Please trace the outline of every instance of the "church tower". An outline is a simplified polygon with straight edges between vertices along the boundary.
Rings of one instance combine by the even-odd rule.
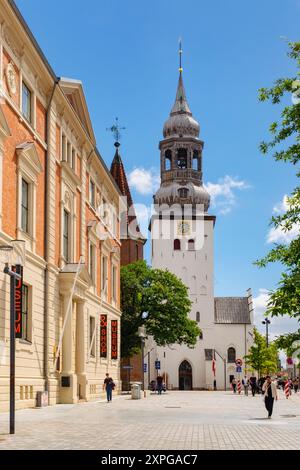
[[[176,345],[171,348],[157,348],[157,358],[161,363],[161,374],[165,373],[169,387],[177,389],[201,389],[207,387],[207,376],[211,377],[210,371],[206,371],[205,350],[211,347],[214,322],[214,293],[213,244],[215,217],[208,214],[210,197],[203,184],[202,154],[204,143],[199,137],[200,125],[194,118],[188,104],[183,82],[180,46],[180,60],[179,77],[175,101],[168,118],[163,127],[163,140],[159,142],[161,174],[161,185],[154,196],[155,212],[151,222],[152,248],[152,267],[157,268],[168,269],[180,278],[187,285],[192,303],[190,318],[197,322],[202,332],[194,349]]]

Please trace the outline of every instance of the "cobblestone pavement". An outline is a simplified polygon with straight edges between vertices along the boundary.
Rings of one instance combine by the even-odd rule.
[[[8,413],[0,413],[0,449],[107,449],[112,450],[121,449],[168,450],[185,449],[300,449],[300,393],[287,401],[281,391],[279,400],[275,403],[273,419],[268,420],[261,396],[252,397],[234,395],[230,392],[182,392],[172,391],[161,396],[153,395],[146,399],[132,400],[129,395],[114,397],[112,404],[102,401],[72,405],[58,405],[46,408],[21,410],[16,412],[16,436],[8,436]]]

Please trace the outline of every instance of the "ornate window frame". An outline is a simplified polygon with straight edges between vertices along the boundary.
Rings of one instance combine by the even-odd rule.
[[[75,251],[75,242],[76,244],[75,235],[76,231],[75,229],[76,225],[75,204],[74,195],[72,191],[63,183],[63,197],[61,201],[61,209],[60,213],[61,221],[60,252],[60,261],[61,267],[65,264],[71,263],[74,261]],[[64,216],[64,211],[69,213],[69,237],[68,259],[65,258],[64,253],[63,238]]]
[[[17,226],[17,239],[24,239],[26,243],[26,248],[33,252],[36,250],[36,191],[39,174],[43,171],[43,168],[34,142],[23,142],[16,147],[16,151],[18,159],[17,166]],[[21,210],[22,192],[22,182],[23,178],[27,182],[29,191],[28,198],[28,232],[26,232],[22,229],[21,218],[22,214]]]

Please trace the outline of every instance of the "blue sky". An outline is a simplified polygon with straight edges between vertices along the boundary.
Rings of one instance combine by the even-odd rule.
[[[260,320],[266,295],[263,289],[273,288],[279,278],[280,266],[271,266],[261,271],[252,264],[255,259],[265,254],[271,245],[267,243],[268,224],[272,211],[295,186],[295,168],[261,155],[258,149],[259,141],[268,138],[268,126],[279,115],[279,109],[268,104],[258,103],[257,88],[271,85],[276,78],[295,74],[295,64],[286,56],[287,48],[285,39],[299,40],[300,0],[273,0],[242,2],[238,0],[218,1],[180,0],[99,0],[49,0],[41,2],[37,0],[17,0],[17,4],[57,75],[82,80],[100,152],[109,166],[114,153],[113,138],[106,130],[118,115],[121,124],[126,126],[122,139],[121,153],[130,180],[133,184],[132,191],[135,202],[150,204],[152,200],[152,187],[157,178],[159,163],[158,141],[162,138],[162,128],[174,101],[178,77],[178,36],[183,38],[183,77],[190,107],[201,128],[200,138],[205,141],[203,161],[205,183],[218,195],[210,212],[218,215],[215,230],[215,295],[244,295],[246,288],[252,287],[257,305],[257,319]],[[141,170],[149,186],[149,194],[140,194],[133,170],[137,169]],[[273,333],[293,328],[291,321],[273,321]],[[145,252],[149,258],[149,246]]]

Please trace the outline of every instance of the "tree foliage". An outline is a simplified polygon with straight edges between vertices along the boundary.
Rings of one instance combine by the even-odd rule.
[[[300,190],[300,186],[297,186],[286,200],[286,211],[277,216],[272,217],[271,224],[274,228],[291,235],[293,230],[294,236],[289,237],[292,241],[275,245],[264,258],[256,262],[257,266],[264,267],[269,263],[280,262],[284,266],[284,270],[276,288],[270,292],[266,313],[272,316],[288,315],[300,319]],[[295,61],[298,70],[294,77],[284,78],[276,80],[273,87],[259,89],[259,101],[270,101],[274,104],[284,104],[279,121],[274,122],[270,125],[271,141],[260,143],[260,148],[263,154],[271,152],[275,160],[289,163],[296,167],[300,159],[300,42],[290,42],[288,56]],[[300,178],[300,172],[296,170],[296,176]]]
[[[152,335],[159,346],[163,346],[171,344],[185,344],[191,347],[195,345],[200,333],[197,323],[188,317],[191,306],[191,302],[188,296],[188,289],[175,275],[166,270],[152,269],[143,260],[121,267],[121,308],[122,312],[121,327],[121,334],[122,356],[127,357],[137,352],[140,347],[141,341],[138,335],[138,327],[145,326],[147,335]],[[143,312],[147,312],[147,318],[143,318]]]
[[[295,332],[279,336],[276,340],[276,346],[280,349],[285,351],[288,357],[292,357],[293,356],[299,359],[300,359],[300,340],[299,342],[300,334],[300,329],[299,329]]]
[[[278,368],[278,350],[276,342],[271,342],[267,348],[265,337],[264,337],[255,327],[253,331],[254,337],[254,343],[249,350],[249,354],[245,357],[246,365],[251,367],[253,370],[257,371],[259,376],[263,375],[277,372]]]

